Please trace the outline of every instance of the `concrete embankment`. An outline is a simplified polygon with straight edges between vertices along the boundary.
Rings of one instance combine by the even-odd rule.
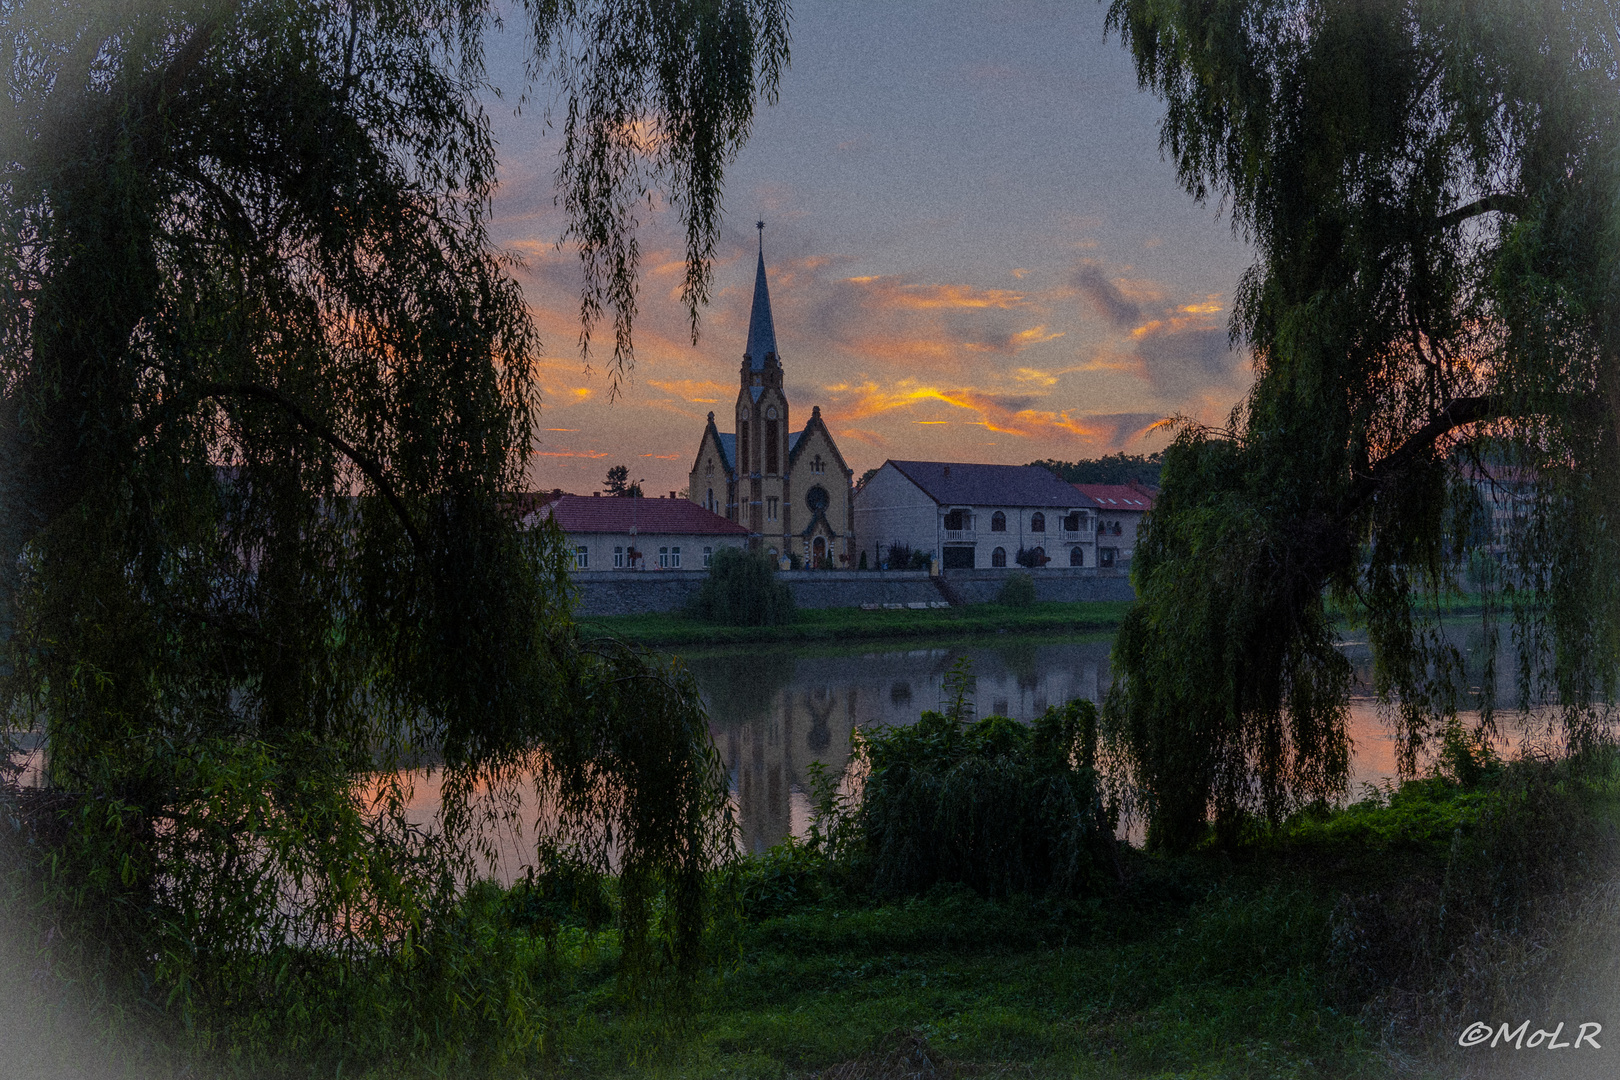
[[[966,604],[995,601],[1009,570],[947,570],[943,575],[947,588],[942,591],[926,571],[800,571],[784,571],[778,576],[791,587],[797,607],[810,609],[902,604],[908,606],[939,604],[948,594]],[[663,571],[595,571],[576,575],[574,581],[580,591],[579,614],[585,617],[675,612],[681,610],[702,586],[708,572],[700,570],[671,570]],[[1026,572],[1034,579],[1037,601],[1128,601],[1135,598],[1125,570],[1051,567]]]

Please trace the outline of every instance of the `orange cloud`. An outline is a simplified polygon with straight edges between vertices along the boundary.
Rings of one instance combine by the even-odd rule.
[[[734,388],[713,380],[691,379],[658,380],[650,379],[646,382],[651,386],[677,396],[689,402],[710,404],[718,402],[729,397]]]

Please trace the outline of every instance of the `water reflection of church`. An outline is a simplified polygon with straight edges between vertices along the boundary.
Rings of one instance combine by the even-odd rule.
[[[1037,645],[1020,641],[993,648],[938,648],[839,656],[797,656],[786,650],[687,658],[709,705],[715,739],[728,767],[747,850],[760,851],[793,832],[802,836],[809,820],[810,763],[821,760],[835,779],[845,775],[853,729],[914,722],[922,710],[940,707],[943,678],[960,656],[968,655],[977,678],[976,702],[981,716],[996,713],[1029,722],[1050,706],[1079,697],[1097,700],[1108,686],[1107,641]]]

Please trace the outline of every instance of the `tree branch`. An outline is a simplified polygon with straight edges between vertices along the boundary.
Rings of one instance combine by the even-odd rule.
[[[356,449],[329,426],[314,418],[293,399],[280,391],[262,384],[242,382],[238,383],[208,383],[197,387],[200,397],[216,397],[233,396],[250,398],[278,405],[300,426],[332,446],[354,463],[373,483],[395,513],[408,536],[419,559],[426,561],[426,550],[423,540],[411,520],[402,498],[388,481],[380,463]]]
[[[1353,513],[1390,479],[1430,450],[1439,439],[1457,429],[1475,423],[1509,416],[1513,412],[1511,399],[1503,395],[1484,395],[1456,398],[1447,403],[1433,418],[1402,442],[1396,449],[1373,464],[1365,474],[1356,477],[1345,500],[1345,514]],[[1567,401],[1573,412],[1589,414],[1602,409],[1603,403],[1591,394],[1567,395]]]
[[[1455,226],[1471,218],[1492,212],[1521,215],[1525,212],[1527,200],[1517,195],[1505,194],[1492,194],[1458,207],[1434,220],[1433,228],[1437,231]]]

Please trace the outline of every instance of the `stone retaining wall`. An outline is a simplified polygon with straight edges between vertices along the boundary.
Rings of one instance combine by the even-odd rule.
[[[1028,573],[1034,580],[1037,601],[1081,602],[1134,600],[1135,596],[1126,568],[1046,568],[1018,571],[992,569],[948,570],[943,575],[951,590],[967,603],[983,603],[996,601],[1009,573]]]
[[[940,602],[942,595],[926,571],[789,571],[778,574],[791,588],[797,606],[804,608],[858,607],[863,604],[911,604]],[[678,611],[683,608],[708,576],[704,570],[664,571],[599,571],[577,574],[574,580],[580,591],[579,613],[584,617]],[[994,602],[1009,572],[1028,572],[1034,579],[1038,601],[1069,601],[1133,600],[1134,596],[1126,571],[1118,569],[1048,567],[1029,571],[989,570],[950,570],[943,575],[949,588],[966,603]]]

